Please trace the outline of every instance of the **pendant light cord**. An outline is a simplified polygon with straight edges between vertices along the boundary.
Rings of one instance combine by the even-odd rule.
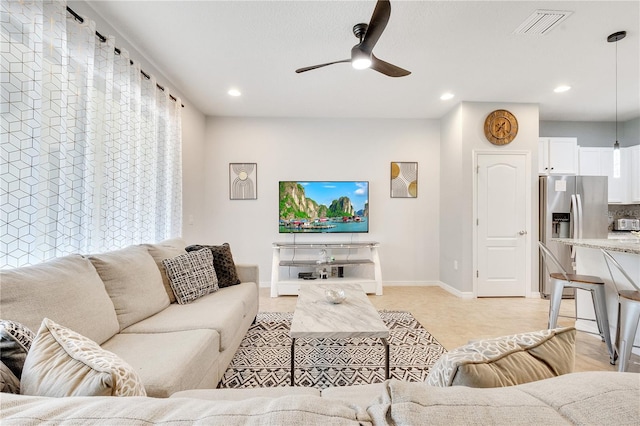
[[[616,61],[615,68],[615,140],[618,144],[618,47],[617,49],[618,44],[616,41],[615,46],[615,63]]]

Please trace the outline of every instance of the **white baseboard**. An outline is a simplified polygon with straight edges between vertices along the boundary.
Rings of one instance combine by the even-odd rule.
[[[420,287],[439,286],[440,285],[439,281],[394,281],[392,282],[383,282],[383,287],[395,287],[399,286]]]
[[[446,291],[454,295],[463,299],[474,299],[475,297],[474,293],[472,292],[463,292],[443,282],[439,282],[439,286]]]

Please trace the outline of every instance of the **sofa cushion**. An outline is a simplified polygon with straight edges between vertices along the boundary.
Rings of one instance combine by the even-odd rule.
[[[185,249],[186,244],[183,239],[177,238],[162,241],[162,242],[154,244],[144,244],[143,247],[146,247],[150,254],[153,258],[160,271],[165,289],[171,303],[175,303],[176,299],[168,279],[164,265],[162,264],[162,260],[172,258],[187,253]]]
[[[217,277],[212,263],[213,257],[210,250],[204,249],[202,250],[186,253],[170,259],[163,260],[162,263],[165,268],[167,276],[176,299],[179,304],[187,304],[201,297],[219,290]]]
[[[10,368],[6,366],[3,362],[0,362],[0,392],[7,393],[20,394],[20,381],[11,370]]]
[[[25,359],[29,349],[36,335],[25,326],[15,321],[7,320],[0,320],[0,361],[9,368],[16,377],[20,379]]]
[[[169,299],[164,288],[159,270],[155,262],[145,247],[137,246],[131,246],[123,249],[89,257],[101,278],[114,306],[121,329],[125,328],[160,311],[169,305]]]
[[[211,401],[199,399],[173,398],[163,399],[138,397],[124,398],[95,397],[91,398],[47,398],[9,395],[1,400],[3,420],[12,425],[33,424],[35,419],[46,419],[46,424],[96,424],[100,423],[118,425],[124,424],[145,425],[213,425],[236,426],[281,425],[329,425],[334,426],[355,425],[369,425],[370,421],[358,418],[358,411],[348,404],[306,395],[285,396],[278,398],[253,398],[241,401]]]
[[[220,334],[220,351],[226,350],[231,344],[243,319],[248,315],[253,315],[254,303],[257,299],[257,288],[255,283],[243,283],[238,285],[221,289],[214,293],[203,297],[187,305],[172,304],[164,310],[123,330],[122,333],[161,333],[173,331],[191,330],[199,328],[215,330]]]
[[[139,377],[129,365],[113,353],[103,350],[98,344],[79,334],[50,320],[45,317],[26,359],[21,380],[21,394],[56,397],[73,396],[146,396],[145,390]]]
[[[236,285],[240,283],[230,247],[229,243],[224,243],[221,245],[193,245],[186,247],[186,252],[195,251],[207,248],[213,253],[213,265],[217,275],[220,288]]]
[[[213,330],[196,329],[178,332],[142,334],[118,334],[104,344],[104,348],[118,355],[134,368],[144,384],[147,394],[154,397],[167,397],[176,392],[188,389],[205,387],[214,388],[217,384],[217,358],[219,351],[219,337],[217,332]]]
[[[640,417],[640,376],[636,373],[624,373],[601,371],[590,371],[570,374],[518,386],[519,390],[547,404],[557,410],[567,420],[573,424],[590,425],[638,425]]]
[[[301,395],[321,396],[320,389],[300,386],[296,387],[285,386],[283,387],[244,388],[231,389],[229,388],[213,389],[200,389],[183,391],[172,394],[170,398],[190,398],[211,400],[224,401],[238,401],[251,398],[262,397],[275,398],[284,396]]]
[[[421,383],[412,383],[396,380],[388,380],[385,390],[377,401],[368,406],[367,411],[375,423],[383,424],[406,425],[432,424],[437,425],[473,425],[477,424],[494,425],[536,425],[567,424],[566,419],[550,406],[515,387],[476,389],[463,386],[447,387],[436,387]]]
[[[573,372],[575,357],[575,328],[569,327],[513,335],[477,341],[453,350],[443,355],[430,370],[426,382],[431,385],[440,386],[462,385],[473,387],[492,387],[509,386],[543,379]]]
[[[365,407],[375,401],[378,396],[382,394],[386,386],[384,382],[376,383],[361,385],[329,387],[322,390],[321,394],[323,398],[330,398],[352,403]]]
[[[0,280],[2,287],[0,294],[0,304],[3,318],[17,321],[34,331],[38,330],[44,318],[47,317],[99,343],[104,342],[120,330],[113,304],[106,291],[103,283],[92,264],[88,259],[78,255],[71,255],[36,265],[0,271]]]

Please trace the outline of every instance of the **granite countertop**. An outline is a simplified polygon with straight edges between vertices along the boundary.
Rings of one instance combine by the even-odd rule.
[[[606,250],[636,254],[640,254],[640,238],[633,237],[635,239],[626,238],[622,239],[618,238],[600,239],[581,239],[559,238],[552,238],[551,241],[557,242],[562,244],[590,248],[599,249],[601,248]]]

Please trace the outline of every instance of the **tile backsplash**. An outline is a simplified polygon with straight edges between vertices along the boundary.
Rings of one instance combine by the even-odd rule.
[[[608,207],[608,220],[609,230],[613,230],[613,224],[614,220],[624,218],[640,218],[640,204],[623,205],[609,204]]]

